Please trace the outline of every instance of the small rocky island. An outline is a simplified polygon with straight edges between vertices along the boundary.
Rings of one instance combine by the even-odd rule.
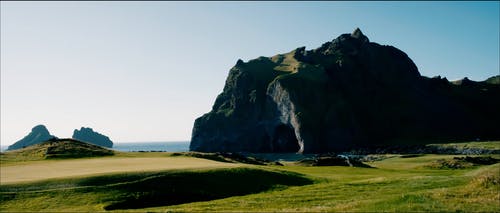
[[[190,145],[190,151],[213,152],[273,152],[322,153],[328,152],[347,151],[358,148],[438,142],[484,140],[500,140],[499,124],[500,118],[500,76],[495,76],[480,82],[470,80],[466,78],[454,82],[439,76],[430,78],[421,75],[413,61],[402,51],[394,47],[371,42],[358,28],[353,33],[343,34],[318,48],[310,50],[300,47],[288,53],[267,57],[262,57],[246,62],[238,60],[235,66],[230,69],[223,91],[216,99],[211,111],[195,120]]]
[[[105,147],[112,148],[113,144],[113,142],[106,136],[97,132],[96,132],[91,128],[89,128],[81,127],[80,130],[75,129],[73,133],[73,134],[72,138],[77,140],[86,142],[94,144]]]
[[[47,128],[43,125],[38,125],[34,127],[33,127],[30,133],[26,136],[20,140],[9,146],[7,150],[14,150],[23,148],[32,145],[47,141],[56,137],[50,134]]]
[[[31,132],[26,136],[12,145],[8,147],[8,151],[12,150],[21,149],[32,145],[39,144],[46,141],[57,141],[58,137],[51,135],[47,129],[44,125],[38,125],[33,127]],[[72,138],[76,140],[66,139],[64,141],[73,141],[77,140],[93,144],[104,147],[112,148],[113,143],[108,137],[97,132],[94,132],[92,128],[87,128],[83,127],[79,130],[75,129]]]

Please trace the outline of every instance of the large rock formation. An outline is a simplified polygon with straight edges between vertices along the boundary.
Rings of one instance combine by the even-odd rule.
[[[46,127],[43,125],[38,125],[34,127],[33,127],[30,133],[26,136],[20,140],[9,146],[7,150],[11,150],[20,149],[25,147],[43,142],[56,137],[50,134]]]
[[[304,47],[298,48],[288,53],[269,57],[262,57],[246,62],[239,60],[230,71],[223,92],[216,98],[212,111],[195,120],[190,147],[191,151],[216,152],[295,152],[318,153],[388,145],[500,138],[500,130],[498,126],[500,119],[500,87],[497,76],[482,82],[476,82],[466,79],[450,83],[446,78],[437,77],[431,78],[421,76],[415,64],[404,52],[392,46],[380,45],[370,40],[357,28],[352,34],[344,34],[316,49],[306,51]]]
[[[88,128],[83,127],[82,126],[80,130],[75,129],[72,138],[75,139],[86,142],[94,144],[101,146],[110,148],[113,146],[113,142],[108,137],[97,132],[94,132],[92,128]]]

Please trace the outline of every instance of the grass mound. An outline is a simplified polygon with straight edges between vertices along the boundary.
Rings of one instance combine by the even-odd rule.
[[[496,165],[498,166],[494,166],[485,169],[475,176],[469,184],[470,188],[470,189],[481,188],[489,189],[490,188],[495,188],[497,192],[500,191],[500,165]],[[498,195],[496,196],[500,198],[500,194],[496,194]]]
[[[441,169],[463,169],[481,165],[491,165],[500,162],[500,159],[493,158],[489,156],[484,156],[472,157],[469,156],[465,157],[455,157],[452,159],[440,159],[427,165],[428,168]]]
[[[491,165],[500,162],[500,159],[493,158],[490,156],[482,156],[472,157],[469,156],[465,157],[456,157],[453,159],[462,160],[468,162],[470,162],[476,165]]]
[[[499,203],[500,197],[500,164],[494,164],[496,165],[485,166],[480,168],[472,173],[474,174],[470,180],[462,186],[451,188],[447,190],[436,190],[432,193],[425,193],[432,201],[442,203],[450,203],[454,205],[448,207],[446,211],[451,212],[500,212],[500,207]]]
[[[14,199],[28,201],[35,198],[44,197],[69,202],[83,202],[87,205],[99,206],[105,210],[124,209],[135,209],[159,206],[165,206],[200,201],[204,201],[256,193],[276,189],[282,189],[288,186],[298,186],[312,184],[313,181],[298,173],[247,168],[233,168],[229,169],[201,170],[196,171],[190,170],[159,172],[131,173],[74,179],[56,180],[40,182],[0,186],[1,199],[2,203]],[[71,197],[84,197],[90,193],[93,200],[76,201]],[[39,210],[41,208],[33,205],[33,209]]]
[[[41,160],[46,159],[69,158],[96,157],[97,156],[107,156],[114,155],[114,151],[92,144],[72,139],[54,139],[17,150],[6,152],[1,155],[2,161],[20,161]]]

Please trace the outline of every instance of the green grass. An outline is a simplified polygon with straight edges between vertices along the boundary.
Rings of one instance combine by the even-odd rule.
[[[332,167],[312,167],[288,166],[282,168],[291,171],[306,174],[317,179],[317,184],[298,187],[291,187],[284,190],[250,195],[241,197],[167,207],[147,209],[153,211],[262,211],[266,212],[275,211],[297,211],[301,212],[338,211],[429,211],[499,211],[498,198],[498,186],[500,164],[461,170],[447,170],[427,169],[421,166],[440,158],[450,158],[454,156],[442,156],[428,155],[412,159],[404,158],[393,158],[375,163],[380,168]],[[483,176],[485,172],[491,175],[488,180],[496,180],[497,182],[491,181],[490,187],[472,187],[475,181]],[[474,200],[475,204],[467,205],[461,204],[461,201]],[[447,200],[451,196],[455,196],[453,200]],[[483,171],[478,174],[473,174],[480,170]],[[437,191],[441,194],[434,195]],[[474,194],[469,193],[474,190]]]
[[[117,209],[135,209],[156,206],[163,206],[196,201],[210,200],[271,190],[278,190],[287,186],[310,184],[314,182],[300,174],[282,171],[274,171],[251,168],[232,168],[230,169],[195,170],[185,170],[120,174],[80,178],[43,181],[35,183],[13,184],[0,187],[2,205],[0,209],[4,211],[37,211],[41,210],[52,211],[68,210],[73,211],[97,211]]]
[[[234,212],[362,212],[385,211],[410,212],[415,211],[500,212],[500,164],[488,165],[476,165],[459,169],[446,169],[434,168],[427,166],[442,159],[449,160],[460,155],[417,155],[409,156],[391,155],[378,161],[368,162],[372,168],[330,166],[302,166],[291,164],[284,166],[269,166],[241,165],[236,168],[214,169],[190,169],[143,172],[133,172],[74,178],[65,178],[18,184],[1,184],[0,189],[0,211],[102,211],[115,209],[120,211],[145,212],[190,212],[195,211],[204,212],[211,211]],[[181,158],[169,157],[167,153],[125,153],[119,157],[127,156],[131,158],[150,156],[161,158]],[[488,155],[498,159],[500,155]]]

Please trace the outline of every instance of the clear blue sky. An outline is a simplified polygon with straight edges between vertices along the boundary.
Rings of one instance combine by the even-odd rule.
[[[452,80],[467,76],[475,81],[499,74],[499,20],[500,2],[492,2],[195,2],[1,2],[1,145],[9,145],[22,138],[37,124],[45,124],[51,133],[61,137],[71,137],[73,129],[87,126],[107,135],[116,142],[189,140],[194,119],[209,111],[217,95],[221,92],[229,70],[240,57],[245,61],[261,56],[269,56],[290,51],[301,46],[312,49],[358,27],[374,42],[394,46],[406,52],[418,66],[420,73],[426,76],[442,75]]]

